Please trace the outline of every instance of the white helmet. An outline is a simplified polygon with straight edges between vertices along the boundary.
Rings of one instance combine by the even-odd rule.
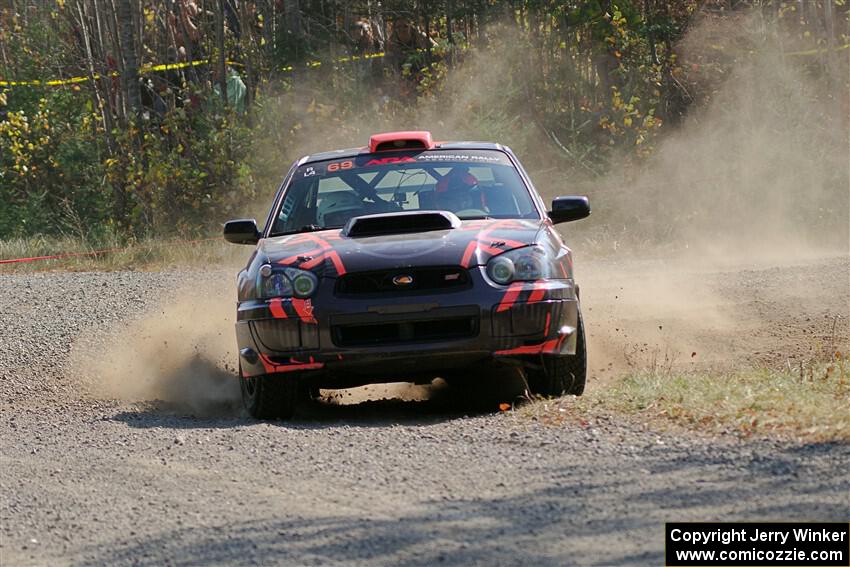
[[[333,226],[342,225],[356,212],[361,212],[365,204],[351,191],[335,191],[321,196],[317,208],[317,221],[320,226],[329,226],[328,222]],[[340,215],[340,213],[350,213],[347,215]]]

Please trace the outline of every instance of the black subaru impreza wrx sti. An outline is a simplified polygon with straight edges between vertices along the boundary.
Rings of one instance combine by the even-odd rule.
[[[474,368],[485,379],[488,365],[514,365],[523,368],[531,391],[540,395],[582,394],[586,379],[585,337],[571,253],[553,226],[590,215],[587,197],[557,197],[549,211],[514,154],[504,145],[474,142],[433,142],[430,132],[395,132],[371,136],[369,147],[310,155],[294,163],[280,186],[262,232],[253,219],[226,222],[223,236],[232,243],[257,245],[247,265],[238,275],[237,335],[243,404],[252,416],[263,419],[291,417],[302,394],[315,394],[319,388],[343,388],[390,381],[429,382],[435,378],[462,379]]]

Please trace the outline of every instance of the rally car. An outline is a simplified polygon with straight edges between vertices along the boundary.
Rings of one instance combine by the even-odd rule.
[[[549,211],[511,149],[497,143],[435,142],[428,131],[374,134],[366,147],[307,156],[293,164],[279,188],[262,232],[253,218],[226,222],[223,233],[228,242],[257,245],[246,266],[238,275],[237,337],[242,398],[248,413],[259,419],[290,418],[300,400],[325,388],[346,388],[372,383],[403,381],[426,383],[440,376],[451,384],[473,374],[486,381],[488,368],[510,364],[523,368],[531,392],[542,395],[582,394],[586,379],[585,336],[571,253],[553,225],[586,217],[591,213],[586,196],[557,197]]]

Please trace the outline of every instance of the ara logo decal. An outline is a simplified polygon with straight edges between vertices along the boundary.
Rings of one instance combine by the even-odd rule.
[[[402,163],[417,163],[417,160],[413,158],[408,156],[402,157],[393,157],[379,158],[373,159],[366,163],[366,166],[379,165]]]

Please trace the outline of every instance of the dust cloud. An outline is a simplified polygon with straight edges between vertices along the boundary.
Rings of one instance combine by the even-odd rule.
[[[743,315],[715,277],[718,269],[738,270],[757,265],[780,265],[823,255],[847,254],[850,243],[850,193],[847,109],[847,57],[830,58],[814,71],[812,64],[781,54],[795,48],[794,41],[747,14],[698,22],[677,49],[700,95],[681,124],[667,124],[652,158],[638,162],[626,156],[611,159],[611,172],[601,177],[557,175],[563,169],[576,170],[534,122],[521,119],[523,109],[511,108],[504,101],[533,97],[519,70],[530,56],[513,42],[511,51],[487,50],[468,53],[448,78],[446,90],[438,99],[412,99],[401,104],[391,93],[364,88],[350,79],[375,73],[371,66],[352,67],[347,77],[332,72],[295,76],[292,88],[265,99],[256,121],[263,136],[255,152],[258,191],[244,215],[262,218],[287,166],[299,156],[335,148],[362,146],[370,133],[383,130],[431,129],[437,139],[493,139],[535,156],[531,174],[546,199],[569,193],[589,194],[595,212],[589,219],[561,229],[575,253],[589,338],[591,381],[640,365],[728,364],[743,349],[739,336],[758,325],[754,314]],[[199,292],[195,289],[127,328],[86,360],[84,368],[98,394],[126,399],[160,399],[198,413],[233,408],[239,392],[232,365],[236,360],[232,285]],[[805,291],[787,288],[789,299]],[[712,74],[721,62],[728,73]],[[344,98],[349,109],[338,107]]]
[[[850,243],[850,150],[848,140],[847,56],[835,57],[816,62],[782,54],[796,50],[794,41],[775,30],[755,31],[765,26],[753,15],[722,20],[708,19],[694,27],[679,47],[683,64],[691,69],[692,81],[703,95],[692,107],[683,123],[664,136],[652,159],[640,167],[623,172],[616,171],[588,189],[605,224],[594,228],[608,235],[607,246],[623,245],[631,252],[637,248],[651,254],[653,247],[702,263],[784,261],[825,254],[847,254]],[[721,62],[730,70],[721,76],[717,69]]]
[[[202,290],[193,285],[176,289],[158,306],[139,319],[123,322],[111,329],[105,337],[76,349],[73,357],[75,372],[93,396],[100,398],[134,401],[162,401],[172,410],[202,416],[233,414],[238,409],[239,387],[234,366],[237,360],[234,326],[235,314],[233,285],[217,284],[204,284]]]
[[[751,286],[749,269],[793,265],[822,257],[847,256],[850,239],[850,189],[848,131],[847,57],[827,58],[818,65],[781,54],[803,47],[750,15],[721,20],[708,18],[693,28],[680,46],[682,62],[698,74],[702,67],[711,70],[720,58],[734,61],[724,78],[707,78],[698,88],[706,97],[693,105],[685,120],[662,139],[653,157],[639,168],[610,174],[586,188],[596,209],[589,222],[570,230],[578,240],[579,276],[585,274],[586,303],[591,321],[590,357],[597,374],[624,368],[722,366],[754,362],[752,353],[766,346],[749,335],[776,314],[742,309],[741,291],[765,295],[773,282],[759,282],[760,289],[734,289],[737,281]],[[826,316],[847,319],[848,279],[833,299],[811,293],[812,280],[784,281],[778,301],[802,305],[813,314],[831,308]],[[788,351],[797,352],[818,342],[809,332],[787,337],[784,341],[800,343]],[[590,257],[582,267],[582,237],[589,246]]]

